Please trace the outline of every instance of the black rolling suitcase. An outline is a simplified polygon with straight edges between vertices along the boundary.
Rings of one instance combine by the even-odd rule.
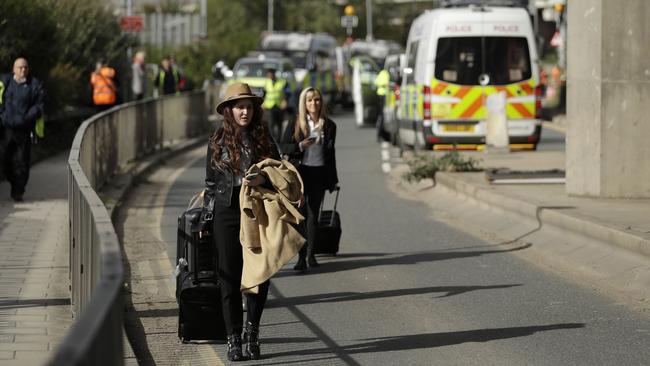
[[[339,245],[342,231],[341,230],[341,222],[339,213],[336,210],[337,203],[339,197],[340,187],[337,187],[335,200],[333,210],[323,210],[322,204],[319,213],[316,239],[314,244],[315,254],[325,254],[336,255],[339,250]]]
[[[179,308],[178,335],[183,343],[195,340],[226,340],[226,333],[221,302],[221,297],[217,272],[217,260],[216,249],[212,237],[212,222],[210,217],[202,217],[202,206],[189,209],[181,214],[178,219],[177,248],[177,282],[176,295]]]

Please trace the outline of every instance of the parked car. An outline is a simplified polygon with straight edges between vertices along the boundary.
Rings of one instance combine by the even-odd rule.
[[[232,76],[227,80],[227,84],[231,84],[235,82],[241,82],[249,84],[253,93],[263,97],[267,78],[266,73],[269,68],[276,69],[276,78],[282,78],[286,80],[291,90],[291,95],[288,102],[290,106],[295,108],[298,103],[298,94],[300,89],[297,85],[294,70],[294,66],[291,60],[285,57],[271,57],[264,54],[257,54],[259,55],[241,58],[236,62],[232,72]]]

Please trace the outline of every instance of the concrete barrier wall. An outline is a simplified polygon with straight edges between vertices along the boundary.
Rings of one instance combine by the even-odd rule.
[[[206,132],[210,126],[207,112],[215,100],[212,94],[220,88],[213,85],[207,90],[125,104],[96,115],[83,122],[76,134],[68,161],[68,186],[70,237],[70,271],[72,316],[77,319],[49,365],[123,365],[123,297],[122,293],[123,271],[120,245],[109,215],[97,193],[115,174],[124,173],[140,159],[160,151],[166,147]]]

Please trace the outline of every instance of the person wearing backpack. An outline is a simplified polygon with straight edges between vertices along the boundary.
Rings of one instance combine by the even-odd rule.
[[[1,142],[2,154],[2,167],[4,174],[11,186],[11,198],[17,202],[22,201],[29,175],[30,167],[32,136],[36,122],[43,114],[46,94],[40,81],[29,74],[29,67],[26,59],[21,57],[16,59],[13,65],[13,75],[4,75],[0,78],[0,82],[5,86],[0,99],[0,120],[2,121],[3,131]]]

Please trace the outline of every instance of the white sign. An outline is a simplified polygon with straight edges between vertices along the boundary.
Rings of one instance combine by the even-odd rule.
[[[347,28],[352,28],[357,27],[358,23],[358,17],[354,15],[350,16],[342,16],[341,19],[341,26]]]

